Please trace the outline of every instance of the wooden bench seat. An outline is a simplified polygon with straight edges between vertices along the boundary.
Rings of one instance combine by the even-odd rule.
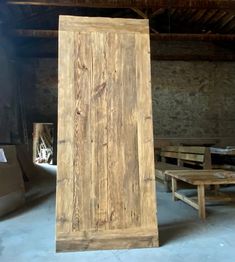
[[[171,183],[170,178],[164,173],[168,170],[191,170],[191,168],[184,167],[180,167],[176,165],[163,162],[157,162],[156,164],[155,171],[155,175],[156,179],[158,179],[163,183],[165,187],[165,191],[170,192],[171,190]]]
[[[177,161],[177,165],[180,166],[184,166],[184,164],[188,164],[194,166],[199,166],[204,169],[210,169],[212,168],[211,163],[211,156],[210,149],[209,147],[195,146],[169,146],[161,149],[161,153],[160,154],[162,163],[163,162],[167,162],[168,159],[174,159]]]

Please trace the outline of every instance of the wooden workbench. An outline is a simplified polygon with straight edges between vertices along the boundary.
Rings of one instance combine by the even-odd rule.
[[[235,184],[235,172],[220,170],[169,170],[164,173],[171,177],[172,183],[172,194],[173,200],[179,199],[183,201],[199,211],[199,217],[204,220],[206,218],[205,203],[205,187],[211,185],[234,184]],[[177,192],[177,181],[180,180],[197,187],[197,199],[187,197],[181,193]],[[232,200],[230,197],[225,200]]]

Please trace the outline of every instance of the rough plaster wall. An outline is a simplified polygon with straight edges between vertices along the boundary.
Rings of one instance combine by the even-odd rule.
[[[57,95],[58,97],[57,81],[58,77],[57,76],[58,67],[56,59],[26,59],[22,61],[18,61],[22,64],[22,80],[24,88],[24,99],[26,106],[27,117],[28,121],[31,126],[33,122],[55,122],[57,113]]]
[[[155,137],[206,137],[229,137],[234,136],[235,132],[235,63],[225,62],[196,62],[168,61],[152,61],[153,112]],[[57,59],[25,59],[22,64],[23,83],[27,108],[28,121],[33,122],[53,122],[56,120],[57,108]]]
[[[11,45],[9,41],[0,35],[1,39],[0,46],[0,64],[1,68],[0,77],[0,143],[8,144],[11,143],[17,143],[21,142],[19,123],[19,110],[17,96],[18,81],[16,65],[14,59],[14,50]]]
[[[199,137],[227,137],[234,136],[235,132],[235,63],[223,62],[209,62],[157,61],[152,61],[152,75],[154,127],[154,135],[160,137]]]

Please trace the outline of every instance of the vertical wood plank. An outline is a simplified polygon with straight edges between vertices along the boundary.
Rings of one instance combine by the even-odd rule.
[[[107,39],[106,34],[92,33],[92,41],[91,45],[92,53],[92,67],[93,65],[92,76],[91,98],[90,102],[91,116],[91,130],[92,134],[91,138],[92,142],[92,157],[91,161],[92,171],[92,180],[94,204],[93,205],[93,215],[94,227],[99,230],[106,229],[108,224],[107,211],[107,137],[107,70],[108,64],[106,51],[107,49]]]
[[[124,50],[120,43],[120,36],[115,33],[108,33],[108,51],[109,67],[108,71],[109,79],[109,84],[107,97],[108,101],[108,150],[108,209],[109,229],[116,229],[123,228],[125,223],[124,214],[125,210],[124,209],[124,157],[125,159],[124,146],[125,142],[123,121],[124,123],[123,104],[123,72],[119,65],[122,64],[124,54]]]
[[[74,56],[74,32],[61,32],[59,38],[59,43],[60,47],[59,54],[59,83],[58,94],[59,98],[58,105],[58,117],[59,121],[58,136],[58,163],[57,167],[58,171],[57,179],[56,202],[57,224],[57,232],[64,232],[68,233],[72,231],[73,197],[73,178],[74,156],[73,152],[74,138],[74,123],[73,114],[75,102],[74,101],[74,66],[70,58]],[[64,194],[66,191],[66,199]],[[66,103],[68,99],[69,103]]]
[[[141,216],[141,224],[145,226],[155,225],[157,223],[156,216],[148,216],[156,212],[156,206],[155,179],[154,174],[155,170],[154,165],[153,132],[152,119],[152,106],[151,102],[146,104],[146,101],[151,101],[151,85],[150,56],[150,49],[149,36],[145,34],[140,35],[136,34],[136,45],[135,47],[136,51],[137,81],[138,117],[138,143],[139,165],[139,172],[140,194]]]
[[[92,83],[90,81],[90,75],[92,72],[91,51],[89,46],[91,43],[91,36],[81,33],[75,33],[74,44],[74,65],[74,89],[75,105],[73,115],[74,113],[74,122],[73,126],[74,130],[74,159],[73,182],[73,230],[77,231],[80,230],[85,230],[91,227],[92,216],[91,213],[92,211],[89,197],[91,190],[91,168],[90,161],[91,163],[90,147],[91,141],[90,134],[91,130],[90,111],[90,92]]]
[[[123,130],[125,135],[124,160],[124,195],[123,194],[124,200],[125,228],[135,227],[140,225],[140,212],[139,189],[139,171],[138,148],[137,110],[138,110],[137,103],[137,77],[136,75],[137,71],[136,58],[135,43],[135,34],[129,36],[123,35],[120,38],[120,43],[123,48],[122,55],[123,60],[122,61],[123,66],[122,69],[122,77],[123,87],[129,87],[124,89],[122,93],[123,99]]]

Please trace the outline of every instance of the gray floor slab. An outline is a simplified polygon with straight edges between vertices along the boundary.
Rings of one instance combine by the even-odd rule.
[[[154,261],[169,262],[180,262],[185,261],[194,262],[207,262],[211,261],[216,262],[235,262],[235,203],[228,203],[224,205],[212,205],[207,207],[207,213],[208,217],[206,222],[201,222],[198,217],[196,210],[185,204],[180,201],[172,202],[170,193],[163,192],[160,183],[158,186],[158,213],[161,248],[145,249],[120,250],[102,251],[77,252],[73,253],[55,253],[55,167],[39,166],[38,172],[30,186],[30,190],[27,195],[27,205],[26,207],[3,218],[0,222],[0,262],[19,262],[34,261],[38,262],[49,261],[47,262],[59,261],[68,262],[73,261],[86,262],[93,261],[102,262],[100,261],[118,262],[122,261],[135,262],[141,261],[150,262]],[[229,190],[235,192],[235,188],[228,188],[224,190]]]

